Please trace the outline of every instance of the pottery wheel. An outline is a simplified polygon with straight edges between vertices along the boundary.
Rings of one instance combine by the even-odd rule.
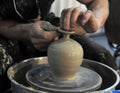
[[[32,87],[37,89],[49,91],[57,93],[60,92],[68,93],[83,92],[81,93],[88,91],[94,91],[100,88],[101,84],[102,84],[102,80],[101,76],[97,73],[89,69],[84,67],[80,67],[78,72],[76,73],[76,77],[73,81],[69,81],[61,82],[55,80],[52,76],[50,68],[48,65],[44,64],[45,65],[38,65],[38,66],[33,68],[26,73],[26,77],[27,81]]]

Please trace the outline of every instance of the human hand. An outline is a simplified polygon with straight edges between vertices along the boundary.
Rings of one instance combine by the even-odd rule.
[[[55,31],[57,31],[57,27],[56,27],[52,25],[48,22],[44,21],[38,21],[34,23],[33,23],[31,27],[30,33],[30,37],[31,41],[35,48],[39,50],[40,51],[46,51],[50,43],[53,42],[53,41],[58,39],[59,37],[58,38],[58,33]]]
[[[87,33],[91,33],[97,31],[99,26],[98,25],[96,20],[92,12],[92,11],[89,10],[87,11],[84,10],[79,7],[75,8],[72,8],[64,9],[61,14],[60,25],[61,28],[65,30],[74,30],[76,33],[77,34],[81,35]]]

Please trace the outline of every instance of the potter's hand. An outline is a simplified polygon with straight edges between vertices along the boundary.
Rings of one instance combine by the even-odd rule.
[[[77,8],[72,8],[64,9],[62,12],[60,21],[60,25],[62,29],[67,30],[73,30],[77,32],[75,33],[80,35],[86,33],[90,33],[94,32],[98,30],[98,26],[95,18],[92,12],[92,11],[89,10],[87,11],[84,10],[84,12],[82,8],[81,10],[78,6]]]
[[[49,23],[45,21],[39,21],[35,23],[34,24],[30,32],[30,35],[31,41],[34,46],[34,47],[40,51],[46,51],[50,43],[53,42],[53,41],[58,39],[58,35],[56,31],[57,29],[57,28],[53,26]]]

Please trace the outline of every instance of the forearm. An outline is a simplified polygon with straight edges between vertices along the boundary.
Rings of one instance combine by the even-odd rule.
[[[93,0],[93,4],[92,2],[89,6],[88,4],[88,9],[92,11],[96,20],[97,24],[98,24],[98,28],[99,28],[104,25],[105,22],[109,14],[109,7],[108,0]]]
[[[30,26],[30,24],[18,24],[17,22],[11,21],[0,21],[0,35],[1,35],[9,39],[22,40],[29,40],[29,32],[30,34],[29,30],[27,30]]]
[[[102,25],[103,27],[103,25],[105,22],[108,16],[109,12],[109,7],[108,0],[77,0],[80,2],[86,5],[89,11],[90,10],[91,10],[94,16],[97,23],[99,29]]]

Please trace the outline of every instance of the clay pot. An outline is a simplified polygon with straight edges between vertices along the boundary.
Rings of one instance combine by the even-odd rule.
[[[52,73],[54,78],[58,81],[66,81],[75,79],[76,75],[77,72],[82,62],[83,58],[83,50],[81,46],[81,45],[74,40],[70,38],[70,34],[74,33],[73,31],[71,32],[61,30],[59,31],[63,34],[63,38],[60,39],[54,42],[49,46],[48,51],[48,62],[50,66],[53,73]]]

